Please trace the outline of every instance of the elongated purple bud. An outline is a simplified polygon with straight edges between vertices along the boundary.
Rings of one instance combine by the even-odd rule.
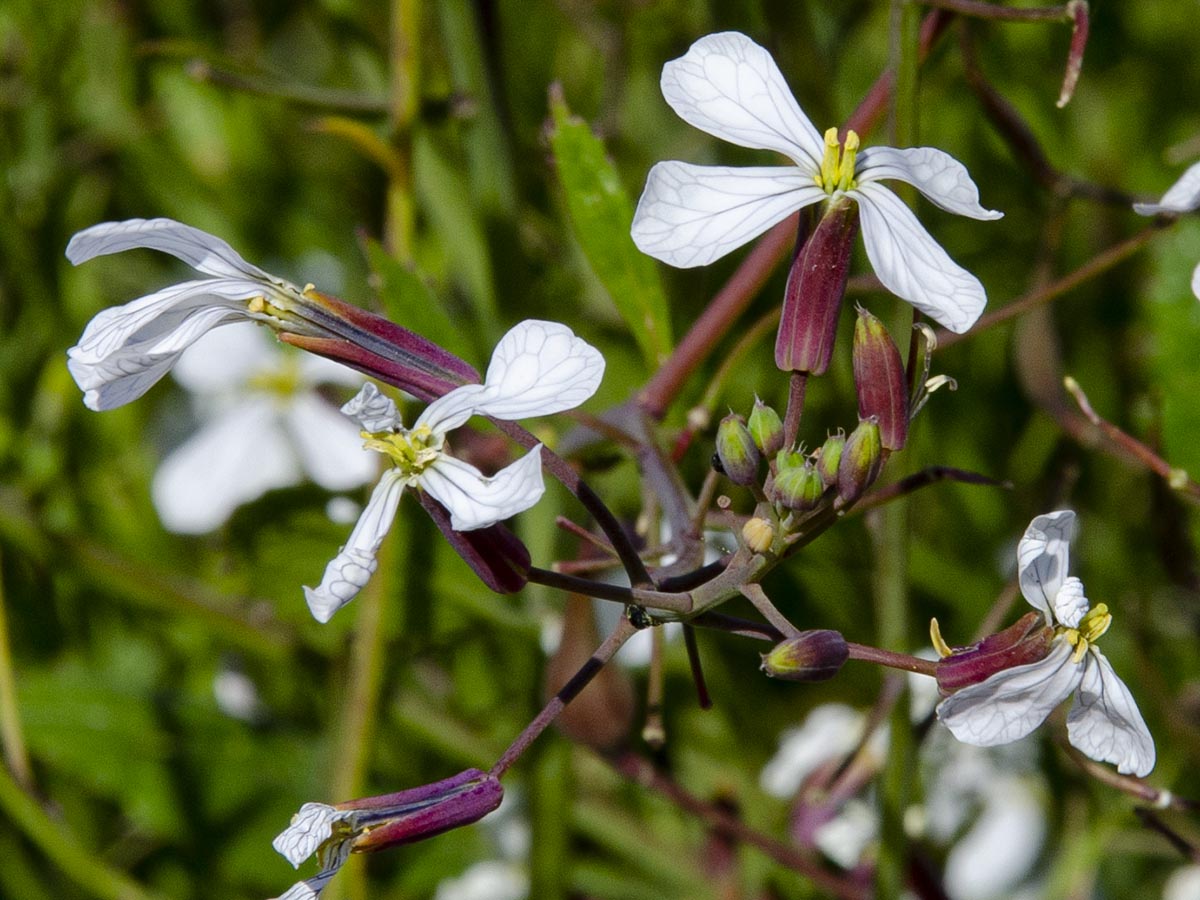
[[[503,797],[503,787],[496,777],[477,769],[470,769],[450,778],[428,785],[396,793],[338,804],[335,809],[359,811],[355,822],[365,830],[353,841],[352,852],[370,852],[418,841],[477,821],[498,807]],[[379,824],[373,825],[371,811],[377,811]]]
[[[1029,612],[1007,629],[989,636],[971,647],[956,649],[938,661],[935,674],[939,692],[945,696],[984,680],[997,672],[1044,659],[1049,652],[1053,632],[1039,612]],[[935,638],[941,638],[934,624]]]
[[[858,228],[858,208],[849,199],[841,198],[830,205],[793,259],[786,286],[775,352],[776,365],[783,371],[798,371],[818,375],[825,373],[831,358],[837,329],[838,317],[848,275],[851,253]]]
[[[525,586],[531,563],[529,551],[516,535],[503,524],[497,524],[484,528],[467,531],[456,531],[451,526],[449,514],[443,506],[423,491],[416,491],[421,503],[453,548],[489,588],[500,594],[515,593]]]
[[[909,421],[908,392],[905,374],[899,351],[882,322],[868,311],[859,306],[853,341],[853,369],[858,398],[859,417],[865,419],[873,416],[878,419],[882,446],[888,450],[900,450],[906,442]]]
[[[777,645],[762,657],[761,669],[770,677],[788,681],[813,682],[828,680],[835,676],[850,656],[848,646],[842,634],[833,630],[819,629],[806,631]]]

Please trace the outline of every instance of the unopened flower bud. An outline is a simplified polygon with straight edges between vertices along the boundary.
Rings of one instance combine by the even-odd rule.
[[[770,652],[762,655],[762,669],[769,677],[798,682],[814,682],[828,680],[835,676],[849,657],[848,645],[841,632],[822,629],[805,631],[794,637],[775,646]]]
[[[782,420],[776,411],[756,397],[754,407],[748,419],[748,427],[755,444],[764,456],[769,457],[773,456],[782,448],[784,435]]]
[[[775,536],[774,526],[768,521],[760,517],[753,517],[746,522],[742,530],[742,536],[747,548],[756,553],[766,553],[773,544]]]
[[[860,418],[878,417],[882,447],[889,450],[901,450],[906,440],[909,420],[907,383],[899,351],[881,320],[859,306],[853,341],[853,366]]]
[[[838,435],[829,435],[817,454],[816,469],[826,487],[831,487],[836,484],[839,465],[846,442],[845,435],[839,431]]]
[[[782,371],[800,371],[818,375],[825,372],[831,359],[840,308],[848,275],[851,253],[858,228],[858,207],[846,197],[832,202],[793,259],[787,282],[775,351],[776,364]]]
[[[773,485],[773,499],[788,509],[799,511],[809,510],[816,506],[824,492],[825,486],[820,475],[812,464],[784,469],[777,473]]]
[[[1039,661],[1049,653],[1053,632],[1039,612],[1030,612],[1004,631],[989,636],[971,647],[949,650],[942,639],[935,619],[931,626],[931,633],[943,656],[938,662],[935,673],[939,692],[945,696],[984,680],[997,672]]]
[[[803,452],[795,449],[784,449],[779,451],[776,457],[776,467],[778,471],[783,471],[789,469],[802,467],[807,463],[807,458]]]
[[[877,478],[882,466],[883,453],[878,422],[872,417],[861,421],[846,440],[839,463],[837,481],[839,498],[847,505],[854,503]]]
[[[748,485],[756,481],[761,455],[742,416],[731,414],[721,420],[717,430],[716,443],[717,456],[724,472],[735,484]]]

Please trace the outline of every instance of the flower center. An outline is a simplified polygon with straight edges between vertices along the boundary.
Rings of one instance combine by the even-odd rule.
[[[270,394],[280,398],[287,398],[297,393],[300,389],[302,384],[299,365],[293,354],[289,353],[286,359],[282,361],[280,365],[254,374],[247,380],[247,387],[251,390]]]
[[[839,141],[837,127],[831,127],[824,133],[825,150],[819,174],[814,176],[817,185],[829,194],[853,189],[856,185],[854,178],[856,155],[860,144],[858,135],[852,130],[848,131],[844,142]]]
[[[362,432],[364,439],[364,449],[370,449],[385,454],[405,476],[415,476],[425,470],[441,453],[441,439],[433,434],[428,426],[423,425],[411,431],[383,432],[372,433]]]
[[[1090,645],[1094,643],[1107,632],[1111,624],[1112,618],[1108,611],[1106,604],[1100,603],[1091,609],[1080,621],[1077,627],[1073,628],[1058,626],[1055,631],[1056,636],[1062,635],[1069,644],[1076,648],[1071,661],[1078,663]]]

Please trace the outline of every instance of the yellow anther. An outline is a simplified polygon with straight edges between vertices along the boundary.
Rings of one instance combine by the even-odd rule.
[[[856,154],[860,144],[858,135],[851,129],[847,134],[843,147],[840,163],[837,184],[838,189],[844,191],[852,189],[855,185],[854,177],[856,160]]]
[[[412,431],[361,433],[364,440],[363,448],[386,454],[405,475],[417,475],[429,466],[441,454],[440,441],[435,445],[432,433],[428,426],[422,426]]]
[[[1092,608],[1083,618],[1078,626],[1082,638],[1090,643],[1095,641],[1106,633],[1111,624],[1112,617],[1108,612],[1106,604],[1101,603]]]
[[[250,312],[255,313],[262,313],[266,307],[266,298],[260,295],[250,298],[247,305]]]
[[[930,625],[930,635],[933,646],[941,658],[949,657],[953,652],[951,647],[946,643],[940,631],[940,627],[936,618],[932,618]]]
[[[824,134],[824,153],[819,174],[814,176],[815,183],[828,193],[852,189],[855,185],[854,174],[856,152],[859,146],[859,139],[855,131],[849,131],[844,143],[839,140],[837,127],[830,127]]]
[[[1075,650],[1072,656],[1071,660],[1073,664],[1077,664],[1081,661],[1089,646],[1089,643],[1081,638],[1075,646]]]

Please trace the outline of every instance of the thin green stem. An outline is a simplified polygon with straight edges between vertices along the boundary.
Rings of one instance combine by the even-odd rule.
[[[139,885],[123,873],[104,865],[94,851],[81,845],[76,837],[60,823],[52,820],[32,797],[23,791],[6,768],[0,767],[0,810],[60,871],[89,895],[100,900],[161,900],[160,896]]]
[[[15,668],[12,656],[7,621],[8,616],[3,583],[3,572],[0,566],[0,741],[3,745],[4,757],[16,781],[26,790],[31,790],[33,786],[32,770],[24,740],[15,685]]]

